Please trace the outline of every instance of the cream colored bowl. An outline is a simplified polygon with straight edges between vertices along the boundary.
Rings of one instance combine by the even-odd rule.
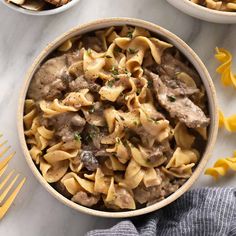
[[[231,24],[235,24],[236,22],[236,12],[228,12],[213,10],[196,4],[191,2],[188,0],[167,0],[168,2],[177,8],[184,13],[203,20],[216,23]]]
[[[190,47],[179,38],[170,32],[163,28],[154,24],[137,19],[121,18],[113,18],[109,19],[105,19],[94,21],[90,23],[82,25],[71,30],[58,38],[47,46],[38,57],[30,68],[25,81],[20,97],[18,115],[18,130],[20,142],[26,159],[29,166],[33,173],[39,181],[53,196],[66,205],[81,212],[97,216],[106,217],[115,217],[113,218],[130,217],[145,214],[159,209],[169,204],[178,198],[188,190],[196,180],[202,172],[209,158],[216,139],[218,127],[218,120],[215,89],[209,74],[203,63]],[[211,122],[209,130],[209,137],[207,146],[205,152],[193,174],[181,188],[165,199],[155,204],[144,208],[131,211],[115,212],[101,211],[88,208],[77,204],[69,200],[59,193],[45,181],[41,174],[32,160],[27,147],[24,135],[23,118],[23,114],[24,102],[29,85],[30,82],[36,70],[43,60],[64,41],[72,37],[92,31],[107,27],[125,25],[125,24],[142,27],[160,36],[165,40],[176,46],[189,60],[194,66],[200,75],[206,90],[209,102],[209,107]]]
[[[64,5],[53,9],[47,10],[36,11],[25,9],[12,3],[9,3],[4,0],[1,1],[5,4],[5,5],[13,10],[20,12],[24,14],[30,15],[41,16],[52,15],[60,13],[65,11],[69,9],[79,2],[81,0],[72,0],[68,3]]]

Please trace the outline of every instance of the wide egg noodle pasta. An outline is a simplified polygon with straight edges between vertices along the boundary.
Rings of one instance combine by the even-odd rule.
[[[195,164],[198,160],[199,159],[199,155],[197,151],[195,150],[182,150],[182,149],[178,147],[175,151],[172,157],[166,166],[167,169],[174,167],[181,167],[183,165],[187,165],[193,163]]]
[[[206,7],[210,9],[221,11],[236,11],[236,4],[235,0],[203,0],[189,0],[192,2]]]
[[[177,146],[178,146],[185,149],[190,149],[192,146],[195,140],[195,137],[188,132],[187,128],[184,124],[179,122],[176,126],[174,130],[174,136]]]
[[[142,203],[149,205],[166,197],[182,185],[183,181],[191,176],[194,166],[198,163],[199,154],[195,149],[195,137],[198,131],[198,139],[207,140],[207,127],[191,130],[182,124],[176,119],[171,119],[158,100],[154,86],[151,79],[144,71],[161,67],[167,53],[184,63],[178,51],[170,44],[159,39],[143,28],[127,26],[120,26],[107,28],[66,40],[50,58],[55,63],[49,63],[50,66],[58,65],[59,71],[55,71],[56,75],[44,73],[43,68],[50,72],[52,68],[47,68],[47,62],[42,65],[36,81],[34,91],[39,92],[35,98],[33,93],[27,95],[24,110],[24,119],[25,135],[30,154],[45,180],[61,193],[75,202],[88,207],[106,207],[114,210],[131,209],[136,209],[136,194],[146,190],[145,198],[151,197],[156,190],[156,199],[142,199]],[[191,90],[203,92],[196,98],[204,100],[205,91],[199,88],[199,84],[195,83],[194,77],[186,72],[181,71],[176,74],[176,80]],[[186,66],[191,67],[187,61]],[[51,92],[45,95],[45,91]]]
[[[68,106],[63,104],[58,101],[58,99],[54,99],[54,101],[52,102],[47,102],[43,100],[39,103],[40,109],[43,111],[44,115],[42,116],[46,117],[50,117],[63,113],[71,111],[75,111],[79,110],[77,109],[72,106]]]

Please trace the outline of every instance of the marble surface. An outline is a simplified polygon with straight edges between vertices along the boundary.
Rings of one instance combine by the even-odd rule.
[[[236,91],[230,88],[224,89],[219,82],[219,76],[214,72],[217,64],[214,58],[214,50],[216,46],[229,48],[236,56],[235,38],[236,34],[236,26],[210,24],[194,19],[176,10],[164,0],[81,0],[81,2],[73,8],[59,15],[45,17],[36,17],[24,15],[13,11],[0,3],[0,110],[0,130],[8,140],[17,154],[11,164],[12,168],[16,168],[20,172],[27,177],[27,182],[8,214],[0,223],[0,235],[11,236],[42,236],[65,236],[76,236],[83,235],[86,231],[97,228],[105,228],[114,224],[117,220],[97,218],[79,213],[63,205],[53,198],[35,179],[25,161],[19,145],[16,127],[16,114],[19,92],[27,69],[41,50],[53,39],[74,26],[98,18],[119,16],[141,18],[158,24],[174,32],[191,46],[197,53],[206,65],[210,72],[217,90],[219,105],[227,115],[235,113],[236,107]],[[220,130],[213,155],[207,166],[209,166],[219,157],[232,154],[235,147],[236,134],[229,134]],[[193,187],[214,186],[234,186],[236,182],[236,175],[231,174],[216,183],[208,177],[202,175]]]

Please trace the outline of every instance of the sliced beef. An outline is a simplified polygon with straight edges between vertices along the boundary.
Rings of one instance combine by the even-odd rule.
[[[173,89],[168,88],[161,80],[159,76],[151,72],[146,70],[146,75],[153,80],[153,84],[156,94],[157,99],[161,105],[162,106],[167,110],[172,118],[176,118],[187,125],[189,128],[206,127],[209,123],[210,120],[206,116],[202,110],[196,105],[187,97],[183,96],[175,96],[172,90]]]
[[[90,207],[97,204],[100,199],[100,196],[99,195],[97,196],[92,195],[83,191],[80,191],[74,195],[71,200],[74,202],[78,203],[84,206]]]
[[[65,54],[61,56],[50,59],[43,64],[38,70],[35,74],[33,78],[29,87],[28,93],[28,97],[37,101],[42,100],[52,100],[56,98],[60,98],[62,96],[62,92],[66,90],[68,86],[69,81],[71,79],[67,70],[69,66],[77,60],[78,56],[76,53],[68,53],[70,54]]]
[[[62,141],[67,142],[75,139],[75,134],[77,134],[81,133],[86,123],[85,119],[80,116],[79,114],[71,112],[67,112],[55,116],[49,119],[48,120],[48,124],[55,130],[55,134],[56,136],[61,138]]]
[[[68,198],[71,198],[72,196],[67,190],[64,184],[60,181],[59,181],[55,183],[54,182],[53,186],[56,190],[64,196]]]
[[[103,44],[100,38],[93,36],[84,36],[82,39],[83,44],[86,49],[90,49],[88,48],[92,49],[97,52],[102,52],[103,50]]]
[[[179,95],[183,95],[189,96],[195,94],[199,92],[199,89],[195,88],[191,88],[189,87],[183,82],[176,77],[178,76],[173,77],[173,78],[167,75],[161,75],[160,78],[164,84],[168,87],[172,89],[174,95],[178,96]]]
[[[162,179],[161,184],[157,186],[146,187],[143,185],[142,184],[140,185],[135,189],[134,190],[134,194],[135,200],[141,204],[147,203],[148,206],[150,204],[148,203],[153,203],[158,201],[159,198],[160,200],[168,196],[172,193],[176,191],[183,183],[183,181],[182,179],[178,181],[171,181],[171,179],[166,176],[163,172],[158,169],[160,168],[156,168],[157,175]]]
[[[148,157],[148,160],[152,163],[154,163],[163,156],[163,152],[161,146],[160,148],[156,148],[153,152],[152,151]]]
[[[176,75],[177,74],[181,72],[184,72],[193,78],[198,87],[199,86],[201,85],[201,80],[197,72],[188,65],[182,62],[179,57],[174,57],[171,53],[167,52],[165,52],[162,57],[161,59],[161,63],[158,69],[158,73],[160,76],[165,75],[169,76],[170,78],[174,78]]]
[[[76,92],[82,89],[88,88],[91,92],[98,92],[100,89],[102,87],[93,81],[87,81],[84,76],[85,75],[82,75],[80,76],[74,80],[69,83],[69,88],[72,92]]]

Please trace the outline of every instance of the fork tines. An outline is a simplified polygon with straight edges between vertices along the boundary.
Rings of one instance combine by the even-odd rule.
[[[8,166],[9,161],[10,161],[15,154],[15,152],[9,153],[11,154],[6,154],[10,149],[11,147],[10,146],[6,146],[7,142],[8,141],[3,141],[0,145],[0,221],[1,220],[8,210],[25,182],[26,178],[23,178],[10,195],[6,200],[7,201],[3,202],[7,195],[13,188],[14,185],[18,179],[20,174],[16,174],[14,178],[10,181],[11,178],[15,172],[15,170],[13,170],[9,173],[7,175],[3,180],[1,180]],[[1,133],[0,135],[0,139],[2,137]],[[6,157],[4,158],[5,153]],[[3,158],[5,159],[1,160]]]

